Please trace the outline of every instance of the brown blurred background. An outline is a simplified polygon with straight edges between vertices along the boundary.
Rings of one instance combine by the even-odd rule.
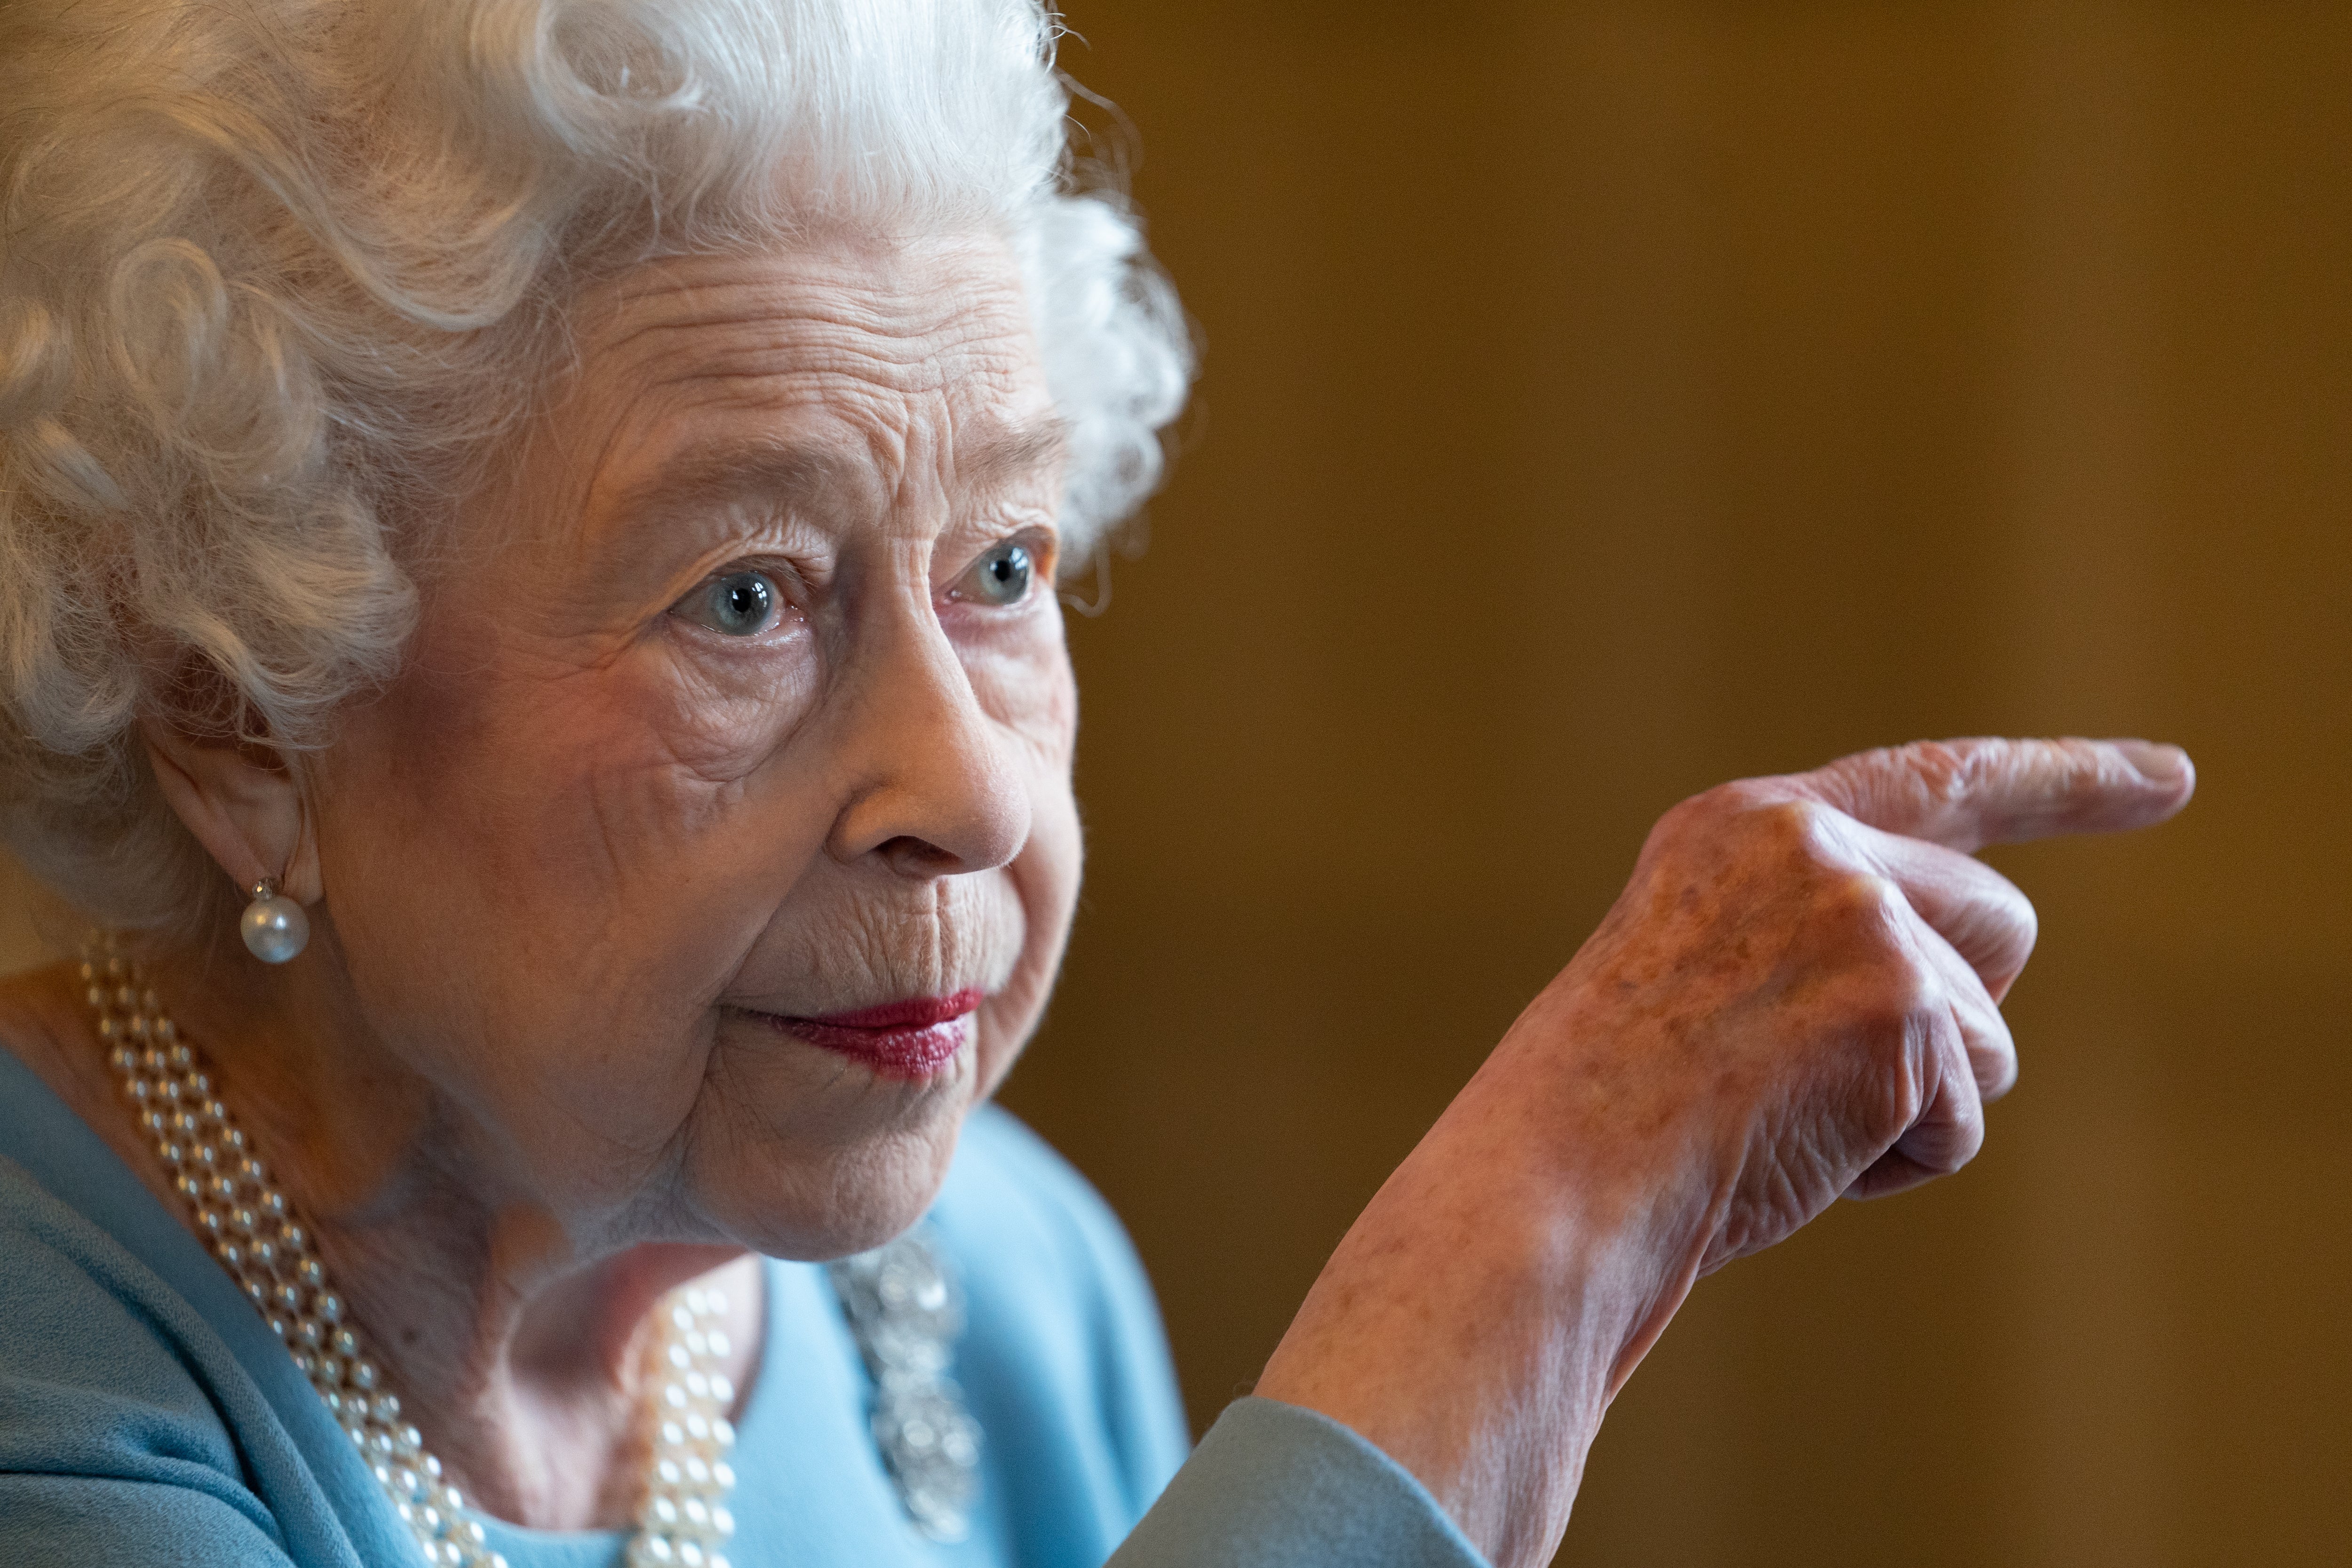
[[[1006,1096],[1096,1178],[1129,1222],[1160,1289],[1197,1423],[1249,1381],[1349,1219],[1613,898],[1650,820],[1708,783],[1917,736],[1998,731],[2155,735],[2189,746],[2204,780],[2190,814],[2154,834],[2000,854],[2043,912],[2042,951],[2011,1005],[2025,1071],[1977,1165],[1942,1186],[1879,1206],[1843,1205],[1785,1247],[1706,1280],[1609,1419],[1560,1561],[1612,1568],[1865,1564],[2302,1564],[2352,1560],[2352,8],[2338,5],[1395,4],[1393,0],[1070,0],[1069,68],[1140,127],[1138,194],[1208,348],[1199,407],[1142,559],[1115,563],[1113,608],[1073,631],[1087,704],[1079,774],[1093,851],[1087,899],[1054,1017]]]
[[[1095,1178],[1128,1219],[1160,1289],[1197,1424],[1248,1384],[1349,1219],[1609,904],[1654,815],[1706,784],[1911,737],[1991,731],[2157,735],[2191,748],[2204,781],[2190,814],[2152,835],[2000,853],[2043,911],[2043,950],[2011,1006],[2026,1072],[1973,1168],[1921,1194],[1834,1211],[1787,1246],[1706,1281],[1617,1405],[1600,1442],[1561,1562],[1610,1568],[2343,1563],[2352,1553],[2352,11],[2340,5],[1407,5],[1390,0],[1070,0],[1072,70],[1134,116],[1148,153],[1136,188],[1209,349],[1199,403],[1142,559],[1116,563],[1114,608],[1072,632],[1088,701],[1080,775],[1094,854],[1085,909],[1055,1015],[1006,1096]]]

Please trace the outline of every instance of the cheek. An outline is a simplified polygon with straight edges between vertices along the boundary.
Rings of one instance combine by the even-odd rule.
[[[572,940],[625,930],[642,938],[668,904],[711,901],[712,879],[782,871],[770,863],[806,836],[777,821],[754,835],[731,826],[746,808],[773,816],[781,791],[760,770],[793,727],[795,705],[647,666],[658,661],[625,658],[611,666],[540,676],[510,658],[498,673],[460,682],[406,681],[350,728],[334,758],[336,816],[360,829],[329,898],[340,907],[364,891],[370,902],[429,902],[440,921],[499,920],[524,941],[535,931],[560,931]],[[397,846],[399,860],[356,878],[371,847]],[[747,856],[745,846],[772,847],[775,854]]]
[[[1066,794],[1073,755],[1077,713],[1076,679],[1067,651],[1058,604],[1048,599],[1034,614],[1013,624],[950,624],[950,632],[978,705],[999,727],[1000,732],[1045,771],[1060,774]]]
[[[506,653],[464,679],[435,680],[430,659],[350,725],[329,759],[320,831],[330,911],[357,988],[381,1038],[457,1098],[553,1163],[595,1142],[654,1149],[690,1113],[709,1045],[709,1008],[824,837],[824,813],[793,809],[808,792],[761,765],[793,727],[788,681],[771,686],[768,700],[645,660],[577,668]]]

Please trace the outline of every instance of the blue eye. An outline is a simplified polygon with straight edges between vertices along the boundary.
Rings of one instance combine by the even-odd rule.
[[[768,628],[774,620],[781,597],[772,579],[763,572],[738,571],[713,579],[692,591],[671,612],[726,636],[742,637],[753,636]]]
[[[1000,606],[1017,604],[1028,595],[1036,568],[1030,549],[1020,540],[1006,540],[989,550],[970,569],[953,589],[956,596]]]

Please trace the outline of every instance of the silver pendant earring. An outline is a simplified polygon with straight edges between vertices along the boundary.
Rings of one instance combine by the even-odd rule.
[[[242,914],[240,928],[245,945],[255,957],[272,965],[286,963],[301,952],[309,941],[310,928],[306,913],[299,903],[278,892],[274,882],[266,879],[250,887],[251,900]]]

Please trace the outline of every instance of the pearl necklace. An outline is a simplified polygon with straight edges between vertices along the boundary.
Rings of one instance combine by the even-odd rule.
[[[201,1238],[255,1304],[369,1466],[377,1483],[435,1568],[509,1568],[504,1555],[488,1548],[484,1530],[402,1408],[312,1246],[310,1234],[215,1092],[213,1080],[134,966],[106,935],[86,946],[80,973],[110,1063]],[[656,1310],[653,1368],[656,1381],[645,1500],[625,1560],[629,1568],[730,1568],[720,1547],[735,1528],[725,1500],[736,1479],[726,1457],[736,1436],[727,1415],[736,1391],[719,1368],[729,1353],[725,1297],[714,1289],[683,1289],[665,1297]]]

